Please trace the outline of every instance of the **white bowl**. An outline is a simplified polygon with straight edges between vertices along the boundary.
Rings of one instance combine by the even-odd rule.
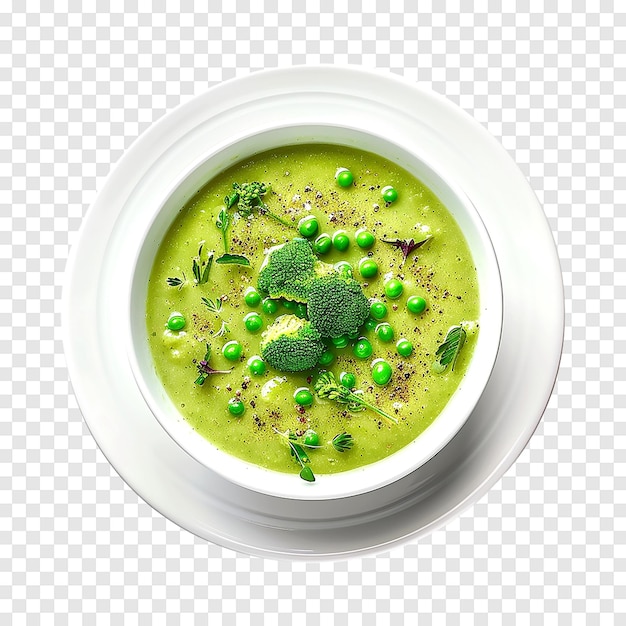
[[[335,120],[331,110],[307,109],[304,102],[297,124],[281,125],[280,110],[261,107],[257,131],[241,135],[235,123],[230,130],[230,140],[207,147],[204,158],[172,180],[171,191],[159,206],[153,207],[151,220],[146,223],[132,268],[127,300],[129,319],[128,356],[137,385],[155,417],[176,443],[200,463],[238,485],[273,496],[299,500],[344,498],[382,488],[413,472],[440,451],[460,430],[478,401],[492,372],[499,346],[502,327],[502,290],[496,257],[488,234],[476,209],[453,180],[447,180],[445,169],[439,166],[439,171],[429,164],[428,146],[416,145],[402,130],[400,122],[368,118],[366,110],[350,117],[350,126],[340,114]],[[271,471],[246,462],[220,450],[196,432],[181,415],[166,393],[156,373],[148,343],[145,317],[148,279],[159,245],[183,205],[207,181],[234,163],[266,150],[302,143],[319,143],[351,146],[380,155],[403,167],[430,188],[456,219],[468,242],[477,271],[480,294],[480,327],[471,361],[461,383],[444,409],[429,427],[411,443],[387,458],[363,467],[332,475],[317,475],[315,483],[305,483],[297,475]],[[384,127],[384,133],[373,132],[375,127]]]

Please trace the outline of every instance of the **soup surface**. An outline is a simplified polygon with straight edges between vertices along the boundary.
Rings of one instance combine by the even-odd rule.
[[[265,152],[229,168],[201,188],[181,210],[159,248],[149,280],[146,318],[150,347],[158,377],[182,416],[203,436],[224,451],[260,466],[283,472],[299,472],[300,464],[284,435],[291,433],[301,444],[310,429],[317,434],[320,448],[305,448],[315,474],[341,472],[380,460],[410,443],[437,417],[463,378],[475,343],[479,305],[476,271],[466,241],[456,222],[438,199],[411,174],[386,159],[353,148],[325,145],[300,145]],[[343,251],[333,246],[318,258],[329,264],[347,261],[368,300],[386,304],[386,317],[369,323],[343,348],[326,341],[333,361],[310,371],[287,373],[266,366],[264,373],[252,372],[247,362],[260,352],[261,333],[280,315],[295,313],[292,303],[255,304],[253,295],[246,304],[246,291],[257,285],[258,273],[268,249],[301,236],[297,227],[302,218],[313,214],[320,226],[311,243],[322,233],[345,231],[350,245]],[[259,181],[272,186],[262,198],[271,212],[293,226],[286,226],[257,209],[242,218],[236,204],[227,211],[231,221],[225,235],[230,254],[246,256],[251,266],[215,263],[225,251],[223,232],[215,225],[235,182],[240,184]],[[397,419],[397,424],[368,409],[352,413],[345,404],[317,396],[313,387],[320,369],[333,372],[338,383],[343,372],[354,375],[342,378],[367,401]],[[454,364],[439,374],[433,371],[437,348],[442,344],[450,327],[462,324],[467,336]],[[371,363],[382,358],[391,366],[392,375],[388,385],[375,384]],[[198,384],[198,363],[204,359],[208,343],[211,348],[210,367],[230,372],[206,376],[202,385]],[[427,240],[403,261],[403,249],[382,240]],[[389,298],[384,289],[390,278],[398,279],[404,289],[398,298]],[[372,344],[372,355],[364,359],[355,354],[355,346],[363,336]],[[363,258],[375,262],[379,271],[373,276],[362,277],[358,267]],[[335,435],[350,434],[352,447],[341,452],[331,443]],[[376,238],[371,247],[359,247],[355,234],[364,228]],[[303,406],[294,400],[294,392],[305,387],[313,397],[312,404]],[[343,188],[335,177],[341,167],[351,172],[355,181]],[[423,297],[427,305],[423,312],[411,311],[407,303],[411,296]],[[245,316],[257,311],[263,328],[246,328]],[[410,356],[400,354],[396,343],[403,338],[413,346]],[[395,201],[385,202],[382,192],[389,185],[398,192]],[[242,351],[225,349],[231,359],[224,357],[224,345],[236,340]],[[376,323],[388,323],[393,331],[392,340],[379,328]],[[212,253],[214,261],[205,275],[207,257]]]

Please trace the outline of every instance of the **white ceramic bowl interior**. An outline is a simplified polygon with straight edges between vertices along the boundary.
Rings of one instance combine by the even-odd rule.
[[[427,149],[412,144],[410,136],[393,142],[367,129],[325,123],[273,126],[246,136],[236,136],[236,128],[230,142],[208,147],[206,155],[173,183],[170,193],[159,207],[154,207],[153,220],[145,225],[145,234],[138,246],[127,297],[130,317],[129,358],[136,383],[155,417],[174,440],[197,461],[231,481],[252,490],[290,499],[321,499],[343,498],[381,488],[401,478],[421,466],[441,450],[461,429],[480,397],[492,372],[499,346],[502,324],[502,291],[497,261],[487,232],[476,209],[462,191],[428,164]],[[296,470],[291,474],[271,471],[241,460],[220,450],[193,430],[180,414],[166,393],[156,373],[148,344],[145,316],[148,280],[157,251],[167,231],[183,206],[206,182],[231,165],[266,150],[303,143],[318,143],[344,145],[375,153],[403,167],[430,188],[456,219],[468,242],[478,274],[480,294],[480,327],[472,360],[460,385],[438,418],[413,442],[387,458],[364,467],[333,475],[317,475],[314,484],[301,481]]]

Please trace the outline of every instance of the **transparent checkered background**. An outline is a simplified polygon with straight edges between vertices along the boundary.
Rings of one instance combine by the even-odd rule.
[[[452,624],[626,624],[625,410],[626,348],[626,6],[619,2],[515,2],[516,10],[502,14],[499,2],[421,2],[367,1],[110,2],[110,12],[96,13],[92,2],[4,0],[0,5],[0,207],[0,404],[1,410],[0,623],[41,624],[203,624],[276,624],[417,624]],[[499,139],[519,163],[544,206],[560,251],[566,292],[567,330],[560,377],[543,422],[521,457],[492,490],[462,516],[429,537],[378,556],[333,563],[288,563],[246,557],[204,542],[161,517],[124,484],[99,451],[82,420],[68,380],[60,333],[60,295],[67,256],[83,217],[110,168],[141,132],[172,108],[222,80],[263,68],[308,63],[354,63],[387,69],[434,88],[471,113]],[[458,12],[474,4],[474,13]]]

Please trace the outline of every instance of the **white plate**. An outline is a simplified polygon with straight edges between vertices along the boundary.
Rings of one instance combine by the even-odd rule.
[[[205,539],[249,554],[295,558],[339,558],[380,550],[427,533],[456,515],[488,490],[520,454],[540,420],[553,388],[562,348],[564,318],[561,274],[553,239],[543,212],[522,174],[496,140],[466,114],[441,96],[392,76],[353,68],[297,67],[258,73],[222,84],[173,111],[144,133],[118,163],[86,216],[68,264],[63,317],[66,355],[75,393],[93,437],[118,473],[144,500],[174,522]],[[126,269],[120,261],[145,217],[146,207],[159,203],[182,171],[201,158],[206,147],[228,142],[227,128],[234,124],[250,133],[262,129],[261,122],[279,114],[283,124],[311,123],[301,112],[313,103],[319,124],[331,123],[339,112],[352,120],[362,116],[379,121],[377,132],[406,133],[428,147],[432,165],[448,172],[474,203],[489,232],[499,262],[503,286],[504,314],[502,341],[494,372],[478,405],[458,435],[433,459],[402,480],[375,492],[334,501],[289,501],[245,490],[211,472],[180,449],[159,425],[136,387],[116,320],[119,306],[119,278]]]

